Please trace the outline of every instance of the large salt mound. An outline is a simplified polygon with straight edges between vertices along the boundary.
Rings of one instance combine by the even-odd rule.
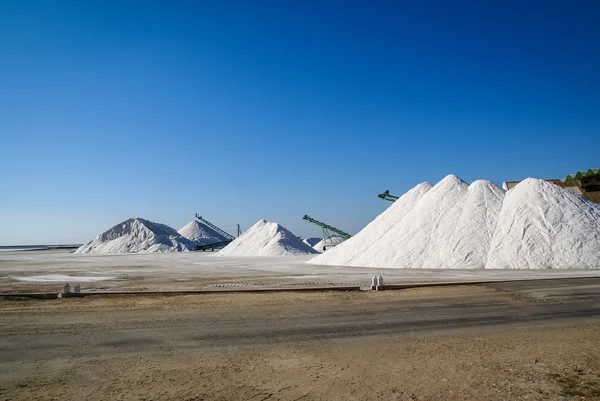
[[[275,222],[268,222],[262,219],[216,254],[220,256],[274,256],[287,255],[316,254],[317,252],[309,246],[305,244],[289,231]]]
[[[198,245],[204,245],[213,244],[221,242],[227,241],[228,239],[207,225],[196,220],[189,223],[177,231],[182,236],[190,240]]]
[[[548,269],[589,269],[600,268],[600,205],[591,202],[572,192],[545,181],[530,178],[523,181],[507,193],[499,216],[499,220],[488,255],[487,268],[505,269],[510,268]]]
[[[452,244],[454,231],[462,215],[464,199],[467,195],[469,186],[456,176],[449,175],[424,194],[418,202],[404,216],[399,222],[353,262],[354,266],[416,268],[440,268],[449,267],[448,263],[452,254]],[[477,246],[478,238],[473,238],[473,246]],[[481,267],[486,262],[482,260]]]
[[[427,182],[418,185],[396,200],[393,204],[358,233],[349,239],[319,256],[312,259],[307,263],[319,264],[359,266],[355,261],[366,253],[369,248],[386,233],[410,211],[421,198],[433,186]]]
[[[191,251],[195,249],[196,245],[188,239],[183,237],[171,227],[139,218],[132,218],[116,225],[98,236],[93,240],[81,246],[73,253],[143,253],[162,252]]]
[[[308,237],[310,238],[305,238],[302,242],[311,247],[313,247],[317,244],[322,240],[322,238],[316,237]]]
[[[332,235],[329,236],[325,238],[324,238],[312,247],[316,250],[316,251],[321,252],[328,250],[344,242],[344,238],[340,236]]]
[[[503,269],[512,268],[541,269],[600,268],[600,207],[567,190],[542,180],[530,179],[524,181],[507,193],[489,181],[475,181],[470,186],[451,174],[430,189],[426,184],[421,184],[404,195],[354,237],[308,262],[315,264],[402,268],[458,268],[462,269],[489,268]]]
[[[460,269],[466,269],[485,268],[488,250],[497,225],[499,215],[506,192],[501,188],[491,182],[483,180],[477,180],[470,185],[466,194],[460,201],[461,212],[456,225],[452,224],[446,227],[450,234],[449,242],[445,244],[445,248],[441,250],[439,263],[440,268],[445,267]],[[444,258],[450,254],[449,259],[444,262]]]

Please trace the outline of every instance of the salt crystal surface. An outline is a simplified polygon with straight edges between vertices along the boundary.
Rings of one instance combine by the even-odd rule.
[[[140,218],[132,218],[118,224],[77,249],[74,253],[145,253],[160,252],[193,251],[196,246],[193,242],[188,239],[183,237],[176,231],[172,228],[163,224],[156,223]]]
[[[270,256],[289,255],[316,254],[317,252],[309,246],[304,243],[288,230],[276,223],[266,221],[262,219],[216,254],[220,256]]]
[[[461,213],[455,225],[450,226],[445,229],[450,232],[449,240],[440,251],[439,265],[457,269],[469,269],[484,268],[486,264],[487,254],[497,223],[499,213],[506,193],[503,189],[488,181],[481,180],[473,182],[469,187],[466,194],[461,200]],[[444,260],[449,254],[449,259]]]

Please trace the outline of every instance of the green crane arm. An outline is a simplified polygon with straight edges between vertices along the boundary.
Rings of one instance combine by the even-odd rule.
[[[390,195],[389,190],[387,190],[383,193],[378,195],[379,198],[393,202],[395,202],[395,201],[400,198],[398,196]]]
[[[205,219],[201,216],[196,213],[196,218],[214,230],[218,232],[218,233],[231,240],[235,239],[235,237],[234,237],[225,231],[216,226]]]
[[[314,219],[307,215],[306,215],[302,218],[320,227],[336,233],[345,239],[350,239],[351,235],[336,228]]]

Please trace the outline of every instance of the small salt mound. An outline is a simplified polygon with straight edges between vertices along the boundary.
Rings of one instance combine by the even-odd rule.
[[[344,238],[340,236],[332,235],[323,239],[313,246],[313,249],[317,250],[318,252],[322,252],[330,249],[344,242]]]
[[[361,266],[355,262],[360,257],[376,242],[408,213],[412,209],[425,193],[431,189],[432,185],[426,182],[416,186],[401,197],[357,234],[323,254],[312,259],[308,263],[316,264]]]
[[[189,223],[178,231],[179,234],[195,243],[197,245],[204,245],[213,244],[221,242],[227,241],[228,239],[207,225],[196,220]]]
[[[216,254],[220,256],[272,256],[289,255],[316,254],[317,252],[309,246],[305,244],[289,231],[275,222],[268,222],[262,219]]]
[[[600,268],[600,205],[595,204],[572,192],[545,181],[530,178],[523,181],[507,193],[499,215],[497,227],[488,253],[487,268],[503,269],[512,268],[535,269],[591,269]]]
[[[161,252],[190,251],[195,249],[196,245],[188,239],[183,237],[171,227],[162,224],[156,223],[140,218],[132,218],[116,225],[98,236],[93,240],[81,246],[74,253],[144,253]]]
[[[317,244],[322,240],[322,238],[316,237],[311,237],[303,240],[302,241],[302,242],[311,247],[313,247]]]

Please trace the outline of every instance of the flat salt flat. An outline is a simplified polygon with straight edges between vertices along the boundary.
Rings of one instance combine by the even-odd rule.
[[[471,270],[445,269],[395,269],[314,265],[305,263],[315,255],[255,257],[241,256],[215,256],[208,252],[186,252],[142,254],[74,254],[63,251],[27,251],[23,252],[3,252],[0,256],[0,292],[54,290],[61,284],[56,282],[40,283],[34,276],[62,275],[76,277],[69,279],[70,284],[85,282],[83,290],[176,290],[245,288],[302,287],[326,285],[349,286],[369,286],[373,275],[382,275],[388,284],[395,284],[415,282],[486,280],[491,279],[521,279],[575,277],[600,277],[600,270],[491,270],[487,269]]]
[[[107,281],[116,279],[116,277],[88,276],[77,276],[57,274],[46,274],[48,275],[28,276],[9,276],[8,278],[16,281],[33,282],[43,283],[46,282],[61,282],[63,283],[71,281],[72,282],[82,282]]]

